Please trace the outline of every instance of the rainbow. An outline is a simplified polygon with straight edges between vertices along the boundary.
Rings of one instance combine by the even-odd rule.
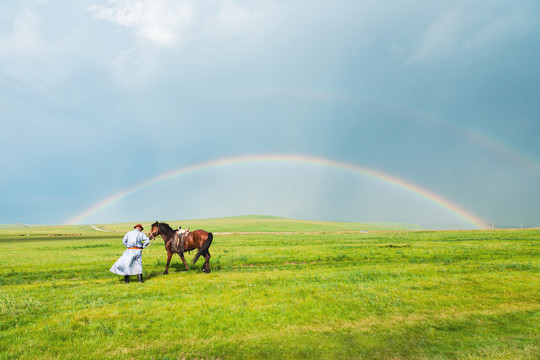
[[[473,214],[444,198],[412,183],[376,170],[352,164],[324,158],[303,155],[277,154],[268,154],[266,155],[251,155],[223,158],[200,163],[176,169],[162,174],[114,194],[102,200],[89,208],[66,221],[65,225],[81,224],[87,219],[106,208],[131,195],[144,189],[180,176],[209,169],[226,167],[240,164],[281,163],[299,163],[333,168],[368,176],[413,193],[453,213],[472,225],[476,228],[485,229],[490,228],[485,222]]]

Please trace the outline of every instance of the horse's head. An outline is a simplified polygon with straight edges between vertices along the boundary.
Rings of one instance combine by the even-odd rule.
[[[170,238],[170,237],[174,235],[174,230],[167,223],[161,222],[161,223],[157,221],[151,225],[151,230],[148,234],[149,238],[153,238],[159,235],[165,240]]]
[[[157,221],[151,225],[151,230],[148,234],[150,238],[153,238],[160,234],[159,227],[159,222]]]

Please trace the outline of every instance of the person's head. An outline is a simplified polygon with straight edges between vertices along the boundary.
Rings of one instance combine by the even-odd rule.
[[[138,229],[137,228],[141,231],[142,231],[144,230],[142,225],[140,224],[138,224],[134,226],[134,229]]]

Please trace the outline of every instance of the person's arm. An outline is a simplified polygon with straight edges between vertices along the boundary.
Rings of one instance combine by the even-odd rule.
[[[143,238],[142,238],[144,242],[143,245],[143,249],[150,245],[150,240],[149,238],[145,233],[141,232],[141,233],[143,236]]]
[[[128,247],[128,243],[127,245],[128,239],[128,233],[126,233],[123,239],[123,243],[125,247]]]

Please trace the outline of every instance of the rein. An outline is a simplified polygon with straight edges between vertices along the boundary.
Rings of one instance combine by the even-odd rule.
[[[146,248],[150,247],[156,238],[157,236],[158,235],[154,236],[150,235],[149,238],[150,238],[150,242],[148,246]]]

